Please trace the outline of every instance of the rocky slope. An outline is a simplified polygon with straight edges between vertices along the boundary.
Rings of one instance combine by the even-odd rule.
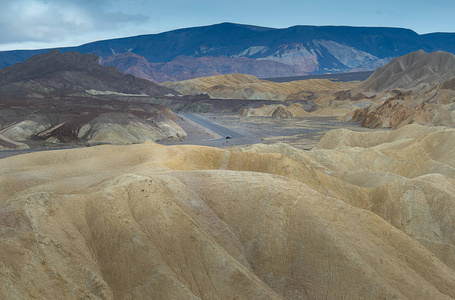
[[[400,89],[416,93],[427,90],[437,84],[442,83],[450,79],[455,78],[455,55],[445,52],[440,51],[431,53],[426,53],[422,50],[411,53],[402,57],[396,58],[386,65],[376,70],[359,88],[366,92],[374,92],[376,93],[388,91],[395,89]]]
[[[84,91],[88,90],[109,91],[128,94],[145,94],[151,96],[163,95],[175,92],[165,87],[158,85],[146,80],[122,73],[114,68],[103,67],[99,63],[99,58],[91,54],[82,54],[75,52],[60,53],[58,49],[31,58],[22,63],[11,66],[6,68],[0,69],[0,81],[31,89],[37,92],[48,92],[57,90],[62,91]]]
[[[239,113],[241,117],[260,116],[267,116],[282,119],[290,119],[294,117],[305,117],[310,116],[310,113],[305,110],[305,106],[297,103],[287,104],[278,104],[262,105],[256,108],[252,107],[246,107],[242,109]]]
[[[121,144],[142,142],[146,140],[158,140],[169,137],[185,137],[186,133],[175,122],[177,118],[170,109],[159,105],[147,104],[147,99],[176,92],[147,80],[124,74],[114,68],[100,66],[98,56],[70,52],[64,53],[53,51],[30,58],[23,63],[5,68],[0,70],[0,144],[2,148],[9,149],[50,146],[55,144],[108,143]],[[129,102],[141,102],[136,104],[129,104]]]
[[[52,146],[56,144],[93,144],[102,143],[119,144],[140,143],[147,140],[155,141],[171,137],[182,138],[186,137],[186,133],[180,126],[176,124],[177,118],[171,110],[163,106],[146,104],[131,104],[107,99],[101,100],[79,97],[74,99],[68,98],[56,100],[39,99],[28,101],[23,101],[11,109],[11,102],[0,104],[0,134],[4,141],[10,141],[3,146],[6,149]]]
[[[418,51],[393,60],[387,65],[379,69],[357,88],[368,94],[374,93],[374,99],[367,99],[369,104],[349,115],[345,119],[361,122],[365,126],[373,128],[384,127],[397,128],[404,125],[414,123],[429,125],[455,126],[455,90],[454,85],[455,71],[455,55],[448,53],[440,52],[426,53],[422,51]]]
[[[133,298],[188,299],[274,299],[329,298],[374,299],[382,298],[455,299],[454,224],[455,133],[453,129],[422,127],[414,125],[389,133],[358,133],[341,130],[329,133],[314,150],[307,153],[282,144],[227,150],[193,146],[162,146],[151,143],[125,146],[106,146],[30,154],[0,160],[1,184],[4,188],[0,196],[0,281],[1,298],[46,298],[124,299]]]
[[[323,73],[372,70],[387,63],[392,59],[420,49],[427,51],[440,50],[455,53],[454,43],[455,35],[449,33],[443,34],[439,33],[420,35],[408,29],[394,28],[376,28],[333,26],[295,26],[282,29],[227,23],[208,26],[182,29],[156,34],[93,42],[81,46],[61,49],[62,52],[75,51],[82,53],[92,53],[122,69],[125,63],[124,59],[108,57],[130,52],[145,58],[128,65],[129,72],[162,82],[174,78],[180,80],[196,77],[239,72],[267,78],[275,76],[291,76],[312,73]],[[8,66],[22,61],[45,50],[0,52],[0,67]],[[158,71],[150,70],[150,64],[158,63]],[[185,70],[185,77],[178,74]]]
[[[0,150],[9,150],[13,149],[16,150],[27,149],[31,148],[29,146],[25,144],[11,139],[1,134],[0,135]]]
[[[315,79],[301,80],[286,82],[276,82],[264,80],[259,80],[256,76],[241,74],[232,74],[228,75],[224,75],[199,78],[177,82],[167,82],[163,84],[185,95],[190,95],[207,94],[213,98],[232,99],[253,99],[274,100],[283,101],[280,103],[264,103],[258,106],[245,106],[238,113],[243,116],[267,116],[285,118],[312,116],[342,116],[359,108],[354,102],[347,103],[344,101],[338,101],[339,95],[344,93],[344,91],[358,87],[359,82],[337,82],[326,79]],[[363,94],[359,93],[358,97],[367,97]],[[304,100],[304,102],[300,101],[295,100]]]

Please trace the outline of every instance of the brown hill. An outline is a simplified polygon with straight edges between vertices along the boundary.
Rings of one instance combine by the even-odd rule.
[[[250,107],[244,107],[239,113],[242,117],[257,116],[268,116],[276,118],[280,118],[287,119],[295,117],[301,117],[310,116],[310,113],[305,110],[305,106],[298,103],[293,103],[288,105],[282,104],[274,104],[266,105],[264,104],[256,108]]]
[[[251,99],[272,100],[285,101],[281,104],[269,104],[265,103],[259,107],[244,107],[239,113],[243,116],[270,116],[284,118],[308,116],[312,107],[311,115],[335,115],[344,116],[347,112],[354,111],[357,107],[341,101],[335,101],[338,93],[344,90],[352,89],[358,86],[359,82],[336,82],[325,79],[316,79],[300,80],[288,82],[275,82],[264,80],[259,80],[256,76],[241,74],[231,74],[229,75],[212,76],[177,82],[167,82],[163,84],[185,95],[192,95],[202,93],[208,94],[213,98],[236,99]],[[293,100],[304,100],[312,104],[292,104]],[[288,99],[290,102],[286,103]]]
[[[163,106],[137,103],[133,104],[108,99],[84,98],[71,99],[61,98],[57,100],[41,99],[31,99],[27,101],[11,101],[0,103],[0,135],[11,142],[3,141],[4,148],[33,147],[51,146],[57,144],[91,144],[102,143],[121,144],[138,143],[148,140],[155,141],[170,137],[186,137],[185,131],[174,122],[178,119],[171,110]]]
[[[30,147],[56,146],[54,144],[108,143],[121,144],[142,142],[146,140],[158,140],[169,137],[186,137],[186,133],[174,122],[177,118],[168,108],[158,105],[146,104],[152,96],[162,96],[166,93],[178,94],[176,92],[147,80],[124,74],[112,67],[104,67],[99,65],[97,56],[72,52],[60,53],[56,50],[29,59],[23,63],[8,67],[0,70],[0,144],[2,148],[12,149]],[[145,102],[134,105],[127,102]]]
[[[423,125],[444,126],[455,127],[455,91],[443,88],[445,83],[436,86],[432,89],[426,92],[420,93],[414,95],[404,94],[398,91],[393,91],[380,95],[377,100],[370,105],[351,113],[345,117],[345,119],[360,122],[364,126],[372,128],[398,128],[405,125],[414,123]]]
[[[376,93],[371,99],[354,99],[348,96],[347,100],[356,101],[360,108],[346,115],[343,119],[359,122],[364,126],[372,128],[390,127],[395,128],[414,123],[425,125],[438,125],[453,127],[455,118],[455,84],[455,56],[449,53],[441,52],[426,53],[422,51],[418,51],[393,60],[385,66],[380,68],[356,89],[350,91],[350,95],[360,90]]]
[[[113,67],[106,67],[99,65],[99,58],[92,54],[82,54],[75,52],[60,53],[58,49],[43,54],[35,56],[23,62],[0,70],[0,81],[19,84],[20,86],[40,92],[59,91],[84,91],[88,90],[109,91],[130,94],[146,94],[150,96],[163,95],[176,92],[169,89],[146,80],[122,73]]]
[[[168,82],[163,84],[174,89],[183,94],[190,94],[200,92],[205,92],[215,98],[238,99],[262,99],[267,100],[308,99],[308,96],[318,92],[329,90],[340,90],[352,88],[358,83],[346,82],[335,82],[325,79],[313,79],[279,83],[265,80],[259,80],[256,76],[241,74],[231,74],[229,75],[223,75],[199,78],[178,82]]]
[[[300,299],[340,298],[353,299],[403,298],[414,299],[455,299],[454,219],[455,134],[451,129],[407,126],[395,132],[377,134],[336,131],[328,134],[316,149],[309,152],[298,150],[285,145],[258,146],[240,151],[192,146],[162,146],[151,143],[126,146],[106,146],[30,154],[0,160],[1,184],[4,188],[0,196],[0,275],[0,296],[4,298],[166,299]]]
[[[386,65],[377,69],[360,87],[361,90],[378,93],[395,89],[411,90],[414,93],[427,90],[436,84],[444,82],[455,77],[455,55],[445,52],[439,51],[431,53],[426,53],[422,50],[415,52],[396,58]]]

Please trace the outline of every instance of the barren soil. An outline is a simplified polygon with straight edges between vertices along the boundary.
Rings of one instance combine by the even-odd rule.
[[[188,137],[185,139],[169,139],[163,140],[159,143],[169,145],[186,144],[201,145],[224,148],[233,146],[254,144],[259,143],[270,144],[278,142],[287,143],[297,148],[304,150],[311,150],[326,132],[333,129],[344,128],[356,131],[372,131],[372,129],[361,127],[359,123],[347,122],[339,122],[336,117],[311,117],[287,119],[278,119],[270,117],[242,117],[235,115],[211,114],[199,114],[197,115],[208,120],[213,123],[221,125],[244,136],[244,137],[236,139],[226,139],[217,135],[203,127],[180,116],[177,123],[187,132]]]
[[[339,122],[336,117],[311,117],[287,119],[278,119],[270,117],[242,117],[231,114],[206,114],[196,114],[200,117],[238,133],[244,136],[240,138],[226,139],[226,136],[221,136],[198,124],[180,115],[176,123],[184,129],[188,136],[186,139],[182,138],[172,138],[159,141],[160,144],[169,145],[189,144],[225,148],[235,146],[256,144],[258,143],[269,144],[280,142],[289,144],[299,149],[306,150],[312,149],[326,132],[333,129],[344,128],[356,131],[372,131],[373,129],[361,127],[359,123],[347,122]],[[22,150],[10,150],[0,151],[0,159],[16,155],[38,151],[49,150],[54,150],[81,147],[81,145],[71,144],[63,144],[42,146],[39,142],[30,145],[32,149]]]
[[[0,160],[0,299],[322,299],[455,299],[455,129],[409,125],[394,131],[358,132],[342,129],[329,131],[311,151],[303,151],[282,143],[267,145],[262,144],[226,149],[188,145],[165,146],[154,143],[115,146],[107,145],[49,152],[38,152]],[[286,125],[277,131],[285,132]]]

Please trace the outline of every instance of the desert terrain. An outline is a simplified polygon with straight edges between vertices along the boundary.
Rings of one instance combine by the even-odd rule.
[[[215,76],[159,85],[100,65],[96,56],[53,51],[0,71],[0,147],[0,243],[0,299],[455,299],[455,130],[448,120],[453,120],[453,54],[416,52],[393,60],[363,81],[335,82],[324,78],[281,82],[261,80],[251,75],[238,74]]]
[[[186,95],[204,95],[217,98],[264,99],[276,101],[269,103],[265,102],[258,106],[242,108],[238,113],[243,116],[266,116],[282,118],[326,116],[337,116],[340,120],[358,122],[364,127],[375,128],[397,128],[410,124],[415,124],[453,127],[455,116],[455,83],[455,54],[439,51],[428,53],[420,50],[394,59],[378,69],[364,81],[337,82],[324,79],[297,80],[288,82],[276,82],[259,79],[251,75],[234,74],[214,76],[164,84]]]
[[[2,189],[0,217],[2,276],[1,295],[8,298],[156,299],[212,299],[216,298],[281,299],[353,298],[372,299],[383,298],[450,299],[455,297],[454,226],[454,150],[455,134],[453,129],[407,125],[393,132],[357,132],[341,129],[328,132],[311,151],[300,150],[284,143],[263,144],[227,149],[193,145],[165,146],[150,142],[138,145],[103,146],[26,154],[0,160]]]
[[[302,150],[311,150],[317,144],[324,134],[331,130],[335,129],[344,128],[359,132],[384,130],[388,129],[378,129],[374,130],[363,127],[358,123],[339,121],[337,117],[330,116],[324,117],[301,117],[290,119],[280,119],[269,117],[247,117],[231,114],[223,114],[205,113],[196,115],[209,122],[226,128],[238,134],[239,136],[233,136],[229,139],[226,139],[227,134],[218,134],[206,127],[185,117],[186,114],[180,114],[180,118],[176,123],[184,129],[188,136],[184,139],[176,138],[170,138],[159,141],[160,144],[167,145],[187,145],[189,144],[225,148],[242,145],[249,145],[258,143],[267,144],[282,142]]]
[[[75,53],[63,53],[52,51],[31,58],[23,63],[0,69],[0,149],[7,150],[82,145],[87,145],[109,143],[114,144],[137,143],[147,140],[155,140],[171,137],[185,137],[185,132],[175,122],[177,118],[170,108],[157,104],[141,101],[145,98],[163,95],[176,92],[148,81],[124,74],[115,69],[99,66],[98,56]]]

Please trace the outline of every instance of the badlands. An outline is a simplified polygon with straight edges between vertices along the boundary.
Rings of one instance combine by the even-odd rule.
[[[122,73],[114,68],[100,66],[98,56],[71,52],[61,53],[56,50],[30,58],[22,63],[0,69],[0,149],[20,149],[85,145],[104,143],[122,144],[142,142],[146,140],[156,140],[172,137],[186,137],[185,131],[174,122],[179,118],[167,107],[147,102],[142,100],[152,97],[165,95],[174,91],[146,80]]]
[[[4,299],[338,299],[455,299],[455,152],[455,129],[409,125],[395,131],[381,132],[357,132],[341,129],[327,133],[312,151],[302,151],[286,144],[258,145],[225,149],[189,145],[165,146],[151,142],[135,145],[95,147],[26,154],[0,160],[1,179],[0,238],[1,276],[0,297]]]
[[[286,129],[290,136],[260,138],[253,145],[242,145],[223,138],[223,147],[192,145],[165,145],[150,141],[141,144],[107,145],[31,153],[0,159],[0,299],[455,299],[455,129],[445,122],[451,115],[453,81],[448,67],[453,57],[442,53],[429,54],[418,52],[392,61],[365,81],[344,83],[321,80],[303,82],[273,83],[242,75],[210,78],[243,82],[247,78],[251,85],[238,90],[217,84],[219,90],[246,95],[241,99],[211,99],[202,88],[176,92],[164,87],[131,78],[130,90],[121,90],[121,81],[96,81],[98,88],[91,90],[79,70],[63,71],[66,77],[13,78],[7,71],[3,75],[0,90],[17,103],[18,97],[24,103],[4,114],[1,120],[6,124],[12,123],[6,115],[47,120],[32,106],[50,102],[47,110],[65,108],[72,121],[57,123],[27,137],[22,144],[32,145],[37,136],[45,141],[72,137],[88,128],[112,141],[109,129],[149,132],[142,124],[148,124],[165,136],[193,136],[171,110],[193,112],[206,109],[213,122],[233,121],[225,126],[243,134],[250,144],[256,140],[240,131],[243,124],[269,132]],[[346,123],[334,121],[335,117],[358,121],[367,127],[396,129],[390,130],[349,127],[332,130],[323,135],[316,118],[322,115],[332,127],[344,127]],[[120,73],[96,66],[92,55],[89,59],[92,71],[119,78]],[[416,118],[415,110],[420,104],[432,108],[425,118]],[[3,131],[8,134],[29,132],[30,126]],[[78,90],[65,90],[69,79],[78,81]],[[21,142],[10,138],[0,145],[20,147]],[[256,92],[271,95],[269,99],[253,100]],[[53,52],[51,56],[66,60],[74,57]],[[392,100],[400,109],[384,110]],[[237,115],[215,117],[215,110],[218,114],[229,112]],[[386,81],[391,75],[399,86]],[[75,136],[86,142],[89,135]],[[381,86],[370,84],[376,77]],[[424,81],[417,81],[418,75],[426,76]],[[136,141],[159,139],[155,136]],[[171,90],[175,96],[164,96]]]
[[[163,84],[185,95],[204,93],[214,98],[237,99],[258,99],[275,100],[274,104],[265,102],[258,106],[246,106],[238,113],[243,116],[270,116],[284,118],[316,116],[336,116],[345,121],[359,122],[362,126],[372,128],[398,128],[405,125],[415,123],[423,125],[448,126],[455,127],[455,54],[439,51],[428,53],[421,50],[394,59],[389,63],[378,69],[364,81],[336,82],[326,79],[297,80],[289,82],[275,82],[259,79],[251,75],[233,74],[208,77],[176,82],[168,82]]]

